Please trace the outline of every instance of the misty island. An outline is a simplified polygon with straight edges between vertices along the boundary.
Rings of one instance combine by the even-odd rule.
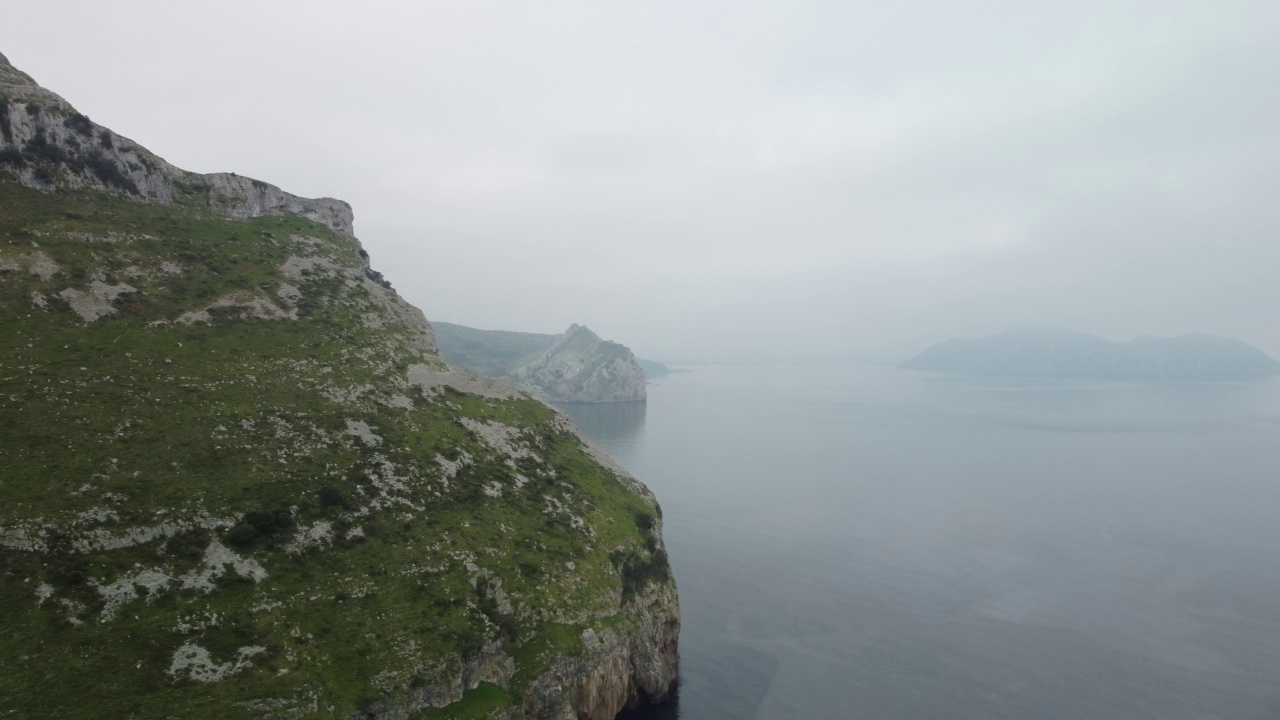
[[[952,339],[934,346],[901,364],[903,369],[993,376],[1067,378],[1124,381],[1217,381],[1250,380],[1280,374],[1280,363],[1256,348],[1234,339],[1201,334],[1193,334],[1170,338],[1141,337],[1127,342],[1116,342],[1056,327],[1019,328],[997,335],[970,340]]]
[[[431,325],[372,269],[345,202],[297,198],[267,183],[230,174],[199,175],[176,168],[139,145],[95,123],[0,58],[0,613],[0,706],[18,718],[611,718],[624,708],[664,701],[675,687],[680,613],[662,538],[662,512],[650,491],[584,438],[563,414],[521,390],[442,361]]]

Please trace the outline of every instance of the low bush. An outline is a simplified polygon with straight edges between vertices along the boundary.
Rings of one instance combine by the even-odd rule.
[[[92,136],[93,130],[93,124],[87,116],[79,113],[73,113],[65,118],[63,122],[64,126],[69,128],[83,136],[88,137]]]

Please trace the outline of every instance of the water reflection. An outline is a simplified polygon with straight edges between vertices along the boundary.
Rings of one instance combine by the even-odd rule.
[[[623,402],[619,403],[592,403],[558,404],[557,407],[567,413],[587,436],[602,447],[613,457],[627,467],[634,460],[637,449],[643,441],[646,412],[646,402]]]

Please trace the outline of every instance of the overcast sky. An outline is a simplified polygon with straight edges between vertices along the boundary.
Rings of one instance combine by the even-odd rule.
[[[677,2],[172,2],[12,2],[0,27],[0,53],[91,117],[188,170],[238,172],[302,195],[340,197],[355,206],[357,233],[381,271],[430,318],[487,328],[557,333],[577,321],[647,357],[667,361],[777,358],[898,360],[947,337],[983,335],[1021,324],[1057,323],[1114,339],[1202,331],[1239,337],[1280,357],[1280,2],[1117,1]]]

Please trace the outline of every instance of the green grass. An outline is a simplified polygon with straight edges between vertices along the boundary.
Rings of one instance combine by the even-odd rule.
[[[480,720],[520,700],[505,689],[491,683],[482,682],[475,688],[464,691],[462,699],[445,707],[422,711],[411,716],[413,720]]]
[[[0,180],[0,265],[18,263],[17,270],[0,270],[0,527],[0,534],[22,529],[49,549],[37,552],[0,546],[0,610],[7,622],[0,653],[0,716],[77,718],[254,716],[253,708],[334,708],[339,715],[354,713],[371,698],[395,698],[416,682],[448,684],[465,658],[485,643],[501,643],[516,660],[515,694],[537,677],[555,655],[581,652],[581,627],[555,623],[551,609],[617,619],[622,574],[610,554],[652,562],[651,505],[588,456],[573,437],[555,428],[552,410],[529,399],[499,401],[450,391],[432,399],[401,382],[409,365],[424,360],[396,327],[372,328],[363,321],[371,295],[364,285],[318,274],[293,282],[302,292],[297,321],[247,319],[225,312],[210,325],[158,324],[237,292],[279,300],[280,266],[292,255],[320,254],[357,275],[363,263],[357,243],[301,218],[273,216],[238,222],[212,216],[199,206],[139,204],[106,193],[38,192]],[[266,648],[229,680],[208,685],[168,674],[175,652],[184,642],[200,645],[220,664],[235,663],[240,647]],[[215,539],[268,573],[261,583],[227,573],[212,592],[182,587],[181,577],[199,574],[208,542]],[[115,313],[87,325],[58,296],[66,287],[85,289],[94,278],[139,289],[114,301]],[[538,455],[513,466],[463,426],[464,418],[521,428],[520,441]],[[150,598],[144,589],[107,620],[101,587],[149,569],[177,578]],[[433,717],[482,717],[519,699],[502,688],[481,686]],[[293,554],[287,550],[295,532],[321,522],[332,524],[332,541]],[[91,549],[95,531],[117,538],[136,528],[159,528],[153,538],[121,549]],[[37,250],[56,262],[61,272],[47,281],[20,266]],[[382,440],[376,448],[347,433],[348,422],[367,423]],[[444,479],[436,456],[469,460],[453,479]],[[515,613],[501,613],[495,593],[499,583]],[[496,480],[505,488],[501,498],[488,497],[482,488]],[[32,307],[32,292],[46,297],[47,310]],[[52,597],[38,604],[40,586],[52,588]],[[566,509],[548,515],[548,497]]]

